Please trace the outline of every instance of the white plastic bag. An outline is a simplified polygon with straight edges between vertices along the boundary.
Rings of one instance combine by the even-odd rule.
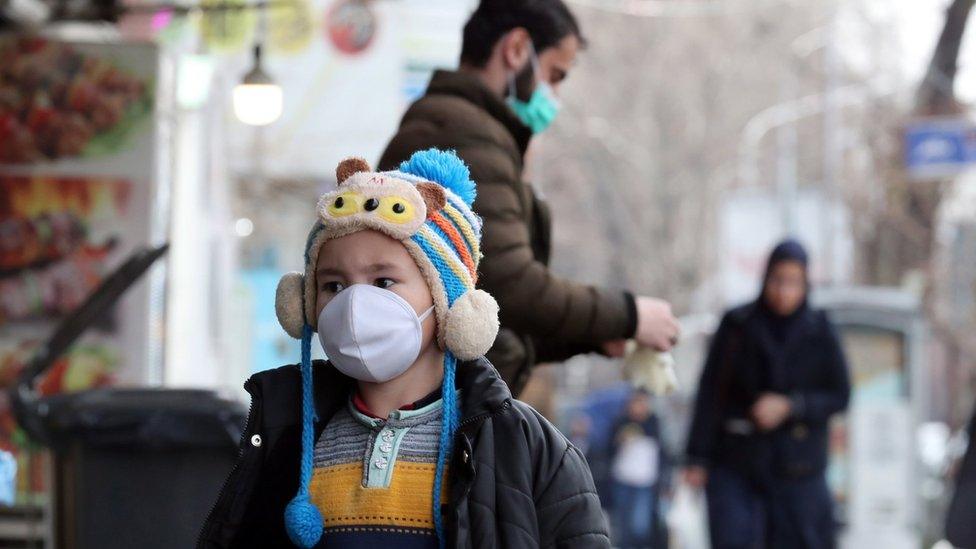
[[[669,528],[671,549],[709,549],[710,544],[709,539],[707,517],[707,509],[703,490],[693,488],[684,483],[678,483],[666,520]]]

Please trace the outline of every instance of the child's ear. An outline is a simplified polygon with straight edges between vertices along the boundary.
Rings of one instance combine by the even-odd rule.
[[[421,195],[426,205],[428,213],[438,211],[444,208],[446,204],[446,196],[443,187],[434,183],[425,182],[417,184],[416,188]]]
[[[356,173],[371,171],[371,168],[367,161],[361,158],[355,157],[343,159],[336,168],[336,175],[337,185],[341,185],[351,176]]]

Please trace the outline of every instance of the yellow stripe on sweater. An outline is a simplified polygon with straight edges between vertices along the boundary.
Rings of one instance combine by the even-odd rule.
[[[432,504],[432,490],[435,473],[435,464],[396,461],[390,488],[366,488],[362,486],[362,463],[338,465],[314,469],[310,485],[310,498],[322,514],[325,527],[382,525],[433,529]],[[446,481],[442,491],[442,502],[447,502],[448,494]],[[445,470],[445,479],[449,478]]]

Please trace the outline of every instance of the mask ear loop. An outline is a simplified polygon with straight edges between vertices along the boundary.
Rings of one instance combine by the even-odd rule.
[[[540,76],[541,70],[541,66],[536,49],[535,50],[534,43],[530,40],[529,44],[530,52],[530,64],[532,65],[535,78],[537,82],[543,80]]]

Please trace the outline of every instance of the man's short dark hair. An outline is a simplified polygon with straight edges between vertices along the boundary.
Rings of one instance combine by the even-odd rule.
[[[515,28],[525,28],[529,34],[538,53],[555,45],[568,35],[575,35],[584,45],[585,42],[576,19],[562,0],[482,0],[464,27],[460,62],[482,68],[488,61],[495,45],[503,35]]]

